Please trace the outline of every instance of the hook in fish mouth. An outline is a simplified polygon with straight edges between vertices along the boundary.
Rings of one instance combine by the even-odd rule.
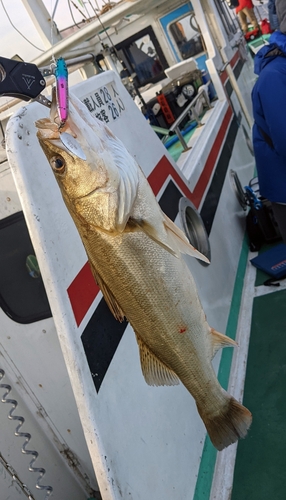
[[[46,137],[44,137],[45,133],[41,133],[42,137],[37,136],[42,139],[52,140],[56,146],[62,149],[62,145],[66,151],[79,158],[86,161],[86,156],[79,142],[75,139],[76,135],[73,132],[68,122],[60,122],[57,107],[56,89],[53,86],[52,93],[52,101],[50,113],[50,117],[48,118],[41,119],[36,122],[36,127],[40,130],[46,131]],[[50,131],[50,134],[47,132]]]
[[[62,132],[59,137],[62,143],[68,151],[72,153],[75,156],[85,161],[86,161],[86,156],[79,143],[73,136],[66,132]]]
[[[44,134],[41,134],[41,132],[38,132],[38,139],[43,146],[47,141],[53,144],[59,148],[85,161],[87,159],[85,154],[78,141],[70,134],[66,132],[58,133],[53,138],[53,132],[56,131],[51,131],[51,137],[44,137]],[[38,127],[40,130],[52,130],[44,125]]]

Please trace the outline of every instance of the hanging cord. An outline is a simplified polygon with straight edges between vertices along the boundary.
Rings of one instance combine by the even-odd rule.
[[[5,136],[4,127],[3,129],[2,121],[0,121],[0,128],[2,135],[1,145],[3,148],[4,150],[5,148],[5,142],[6,144]]]
[[[73,5],[80,13],[86,21],[89,21],[88,17],[85,15],[73,1],[74,0],[69,0],[69,4],[71,2]]]
[[[9,412],[8,417],[9,420],[18,421],[19,423],[16,428],[14,434],[16,436],[25,438],[25,441],[23,445],[21,450],[23,454],[30,455],[33,457],[29,465],[29,471],[34,472],[39,474],[36,484],[37,489],[46,491],[46,495],[44,500],[47,500],[51,495],[54,489],[50,486],[45,486],[40,484],[41,479],[42,479],[46,472],[44,468],[34,467],[34,463],[37,459],[39,455],[37,451],[25,449],[31,439],[31,434],[24,432],[19,432],[25,421],[23,416],[17,416],[13,414],[17,407],[19,403],[14,399],[8,399],[7,397],[10,393],[12,389],[10,385],[6,384],[0,383],[0,388],[6,390],[1,400],[2,403],[7,403],[13,405]],[[0,369],[0,382],[4,378],[5,374],[4,370]]]
[[[75,26],[79,29],[81,29],[81,26],[80,25],[76,23],[72,10],[70,1],[68,0],[68,4],[71,16]]]
[[[96,10],[93,5],[92,6],[91,0],[87,0],[89,1],[89,5],[90,5],[95,15],[96,16],[98,17]],[[94,35],[97,36],[102,46],[103,46],[103,43],[101,38],[99,34]],[[97,1],[96,3],[97,7],[98,7]]]
[[[190,19],[189,22],[192,29],[198,33],[199,33],[204,51],[207,52],[207,48],[205,43],[204,38],[202,35],[202,32],[198,23],[197,22],[196,17],[194,12],[190,15]],[[196,26],[194,25],[194,21],[196,22]]]
[[[38,47],[24,36],[23,33],[20,32],[13,23],[4,5],[3,0],[0,0],[4,11],[11,25],[20,35],[21,36],[31,45],[38,50],[42,52],[44,52],[44,50]]]
[[[100,24],[108,39],[113,49],[116,56],[120,63],[122,63],[118,55],[117,50],[113,43],[112,39],[111,39],[109,34],[108,34],[107,30],[101,20],[99,15],[96,11],[94,8],[94,10],[95,14]]]

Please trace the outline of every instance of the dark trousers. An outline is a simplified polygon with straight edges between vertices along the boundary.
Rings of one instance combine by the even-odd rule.
[[[285,205],[277,203],[272,203],[272,207],[274,216],[276,221],[283,240],[284,244],[286,244],[286,203]]]

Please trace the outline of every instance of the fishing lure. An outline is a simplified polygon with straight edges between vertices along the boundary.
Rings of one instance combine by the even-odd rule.
[[[56,80],[57,107],[60,121],[59,129],[63,127],[68,117],[68,73],[67,66],[63,58],[59,58],[56,62],[55,74]]]

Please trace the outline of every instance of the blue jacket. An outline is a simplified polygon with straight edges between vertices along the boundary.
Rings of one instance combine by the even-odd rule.
[[[256,54],[254,62],[254,70],[259,76],[252,91],[252,96],[253,112],[255,123],[253,127],[253,143],[258,174],[260,190],[260,194],[272,202],[286,203],[286,39],[286,35],[277,30],[271,36],[269,40],[270,44],[265,46]],[[273,148],[266,142],[261,131],[262,129],[272,140]],[[285,55],[274,55],[273,50],[279,48]]]

